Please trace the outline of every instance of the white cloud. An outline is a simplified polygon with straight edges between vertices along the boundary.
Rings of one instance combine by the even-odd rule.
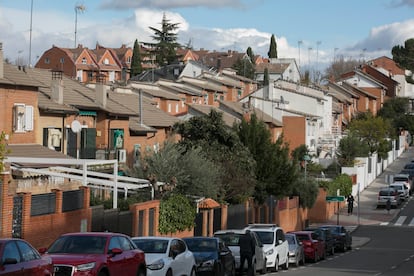
[[[188,7],[208,7],[212,8],[233,7],[243,7],[241,0],[150,0],[152,1],[144,0],[106,0],[102,5],[103,8],[110,9],[120,9],[141,8],[145,7],[145,8],[168,9]]]

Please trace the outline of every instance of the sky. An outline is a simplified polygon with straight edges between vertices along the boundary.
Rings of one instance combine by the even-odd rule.
[[[399,45],[403,46],[406,40],[414,37],[414,0],[242,0],[4,0],[0,0],[0,40],[3,44],[4,57],[15,63],[20,60],[27,64],[34,65],[43,53],[54,46],[65,48],[74,48],[78,43],[93,50],[97,43],[105,47],[117,48],[124,44],[132,47],[136,39],[140,42],[153,42],[152,38],[153,32],[149,27],[160,29],[163,15],[172,23],[179,23],[177,32],[178,42],[184,45],[190,45],[196,50],[203,48],[212,51],[225,51],[232,50],[243,52],[250,46],[254,53],[267,57],[271,35],[275,36],[279,58],[295,58],[299,66],[309,66],[319,70],[341,56],[347,59],[367,60],[382,56],[392,57],[391,50],[393,46]],[[82,10],[75,7],[85,7]]]

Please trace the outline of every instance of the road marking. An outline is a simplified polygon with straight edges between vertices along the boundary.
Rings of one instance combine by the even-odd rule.
[[[412,219],[408,226],[414,226],[414,218],[412,218]]]
[[[395,226],[401,226],[405,220],[406,220],[407,216],[400,216],[397,221],[396,220]]]
[[[380,223],[381,226],[385,226],[389,224],[389,222],[384,222]]]

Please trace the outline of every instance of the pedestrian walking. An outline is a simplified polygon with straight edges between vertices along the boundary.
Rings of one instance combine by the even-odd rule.
[[[347,198],[348,208],[348,215],[351,215],[353,213],[354,197],[353,198],[352,194],[349,194]]]
[[[391,207],[391,202],[389,198],[388,197],[386,204],[386,208],[388,212],[389,215]]]
[[[248,276],[253,275],[255,275],[252,264],[253,256],[255,253],[255,243],[252,236],[251,235],[250,230],[246,230],[246,233],[240,237],[239,243],[240,245],[240,273],[243,273],[243,269],[244,267],[245,261],[247,261],[248,267],[247,274]]]

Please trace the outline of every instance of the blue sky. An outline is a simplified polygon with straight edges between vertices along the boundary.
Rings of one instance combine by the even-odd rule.
[[[271,35],[275,35],[278,47],[278,57],[297,58],[304,66],[308,63],[323,65],[332,62],[334,53],[348,58],[367,59],[384,55],[391,56],[391,48],[395,45],[403,45],[405,40],[414,37],[414,0],[282,0],[100,0],[0,0],[0,42],[3,42],[4,56],[14,62],[19,57],[27,62],[30,52],[32,65],[37,61],[37,57],[54,45],[72,49],[75,45],[75,6],[83,5],[87,10],[77,13],[77,44],[81,44],[85,47],[94,48],[97,42],[106,47],[120,47],[123,43],[132,47],[135,40],[150,42],[152,33],[148,26],[159,28],[163,12],[172,23],[180,23],[180,29],[178,33],[179,43],[186,44],[191,40],[193,48],[222,51],[232,50],[245,51],[250,45],[255,53],[266,57]],[[30,48],[30,21],[32,25],[32,36]]]

